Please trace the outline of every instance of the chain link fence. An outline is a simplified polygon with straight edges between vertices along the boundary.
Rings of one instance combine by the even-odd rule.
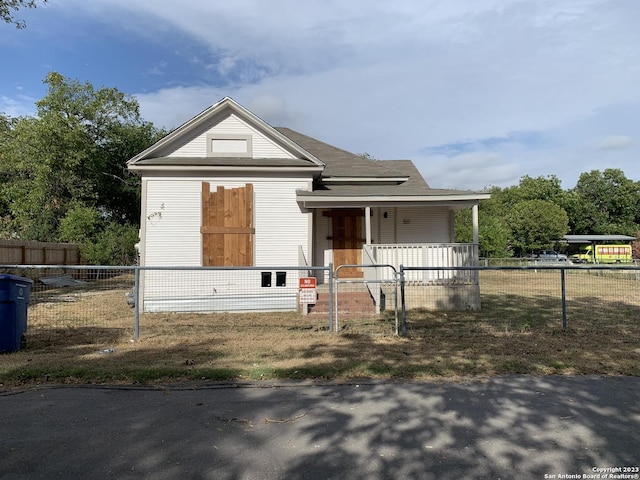
[[[457,323],[461,329],[476,328],[505,333],[525,333],[567,331],[597,332],[604,334],[608,332],[624,332],[625,328],[640,329],[640,266],[608,266],[530,265],[528,266],[461,267],[455,271],[474,272],[477,280],[444,284],[435,283],[414,285],[409,282],[403,283],[403,332],[419,329],[426,329],[445,323],[449,329]],[[403,272],[421,270],[441,270],[434,268],[404,268]]]
[[[87,267],[53,266],[12,266],[0,268],[0,274],[6,273],[32,279],[33,283],[29,297],[27,340],[29,348],[55,348],[64,345],[80,345],[110,343],[134,338],[134,300],[132,294],[135,282],[135,271],[133,267]]]
[[[357,278],[347,278],[327,267],[220,268],[171,267],[0,266],[0,272],[31,278],[34,283],[28,310],[27,348],[55,348],[61,345],[99,345],[162,336],[182,338],[186,343],[219,332],[246,332],[250,334],[301,331],[348,334],[411,334],[418,331],[435,336],[444,328],[451,332],[489,331],[500,334],[574,331],[586,335],[620,335],[640,329],[640,268],[631,266],[586,266],[554,265],[511,267],[403,268],[389,275],[375,275],[376,271],[391,271],[388,266],[361,267],[363,275]],[[312,291],[301,288],[304,279],[314,279]],[[424,274],[434,270],[443,271],[435,275]]]

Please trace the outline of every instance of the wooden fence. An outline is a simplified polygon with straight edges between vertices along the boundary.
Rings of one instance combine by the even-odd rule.
[[[80,245],[76,244],[43,242],[39,242],[18,240],[0,240],[0,265],[81,265]]]

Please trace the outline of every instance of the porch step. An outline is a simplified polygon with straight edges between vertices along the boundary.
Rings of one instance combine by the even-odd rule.
[[[356,314],[375,315],[375,305],[371,296],[368,291],[344,291],[341,284],[338,294],[338,312],[341,314]],[[330,306],[330,300],[328,292],[318,291],[318,299],[315,305],[309,305],[309,314],[328,314]]]

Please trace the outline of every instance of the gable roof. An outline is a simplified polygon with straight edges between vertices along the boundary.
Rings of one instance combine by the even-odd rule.
[[[126,164],[130,169],[135,170],[136,166],[165,165],[188,165],[197,161],[192,158],[168,157],[167,154],[180,143],[185,136],[192,136],[214,123],[216,119],[226,114],[234,113],[249,125],[283,146],[302,160],[306,160],[305,165],[325,168],[324,164],[312,154],[305,150],[229,97],[226,97],[189,120],[151,146],[130,159]],[[217,163],[231,166],[235,163],[240,163],[237,158],[227,159],[225,164],[224,159],[216,158]],[[200,163],[204,165],[205,158],[208,166],[212,164],[211,157],[201,157]]]
[[[430,188],[411,160],[376,160],[357,155],[285,127],[274,128],[230,98],[226,97],[197,115],[127,162],[128,169],[136,171],[159,169],[175,171],[193,170],[240,171],[255,170],[277,172],[290,171],[311,173],[315,179],[312,191],[297,191],[297,200],[305,206],[311,208],[323,206],[354,206],[359,204],[394,205],[433,205],[466,206],[491,197],[488,193]],[[207,157],[169,156],[188,139],[201,134],[232,113],[251,127],[292,154],[294,158]]]

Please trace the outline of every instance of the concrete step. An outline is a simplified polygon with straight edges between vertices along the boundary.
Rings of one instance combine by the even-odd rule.
[[[338,311],[342,313],[375,314],[375,305],[371,296],[368,291],[346,292],[340,290],[338,293]],[[329,312],[330,304],[330,299],[328,293],[322,292],[318,292],[318,299],[315,305],[309,305],[309,314],[325,314]]]

